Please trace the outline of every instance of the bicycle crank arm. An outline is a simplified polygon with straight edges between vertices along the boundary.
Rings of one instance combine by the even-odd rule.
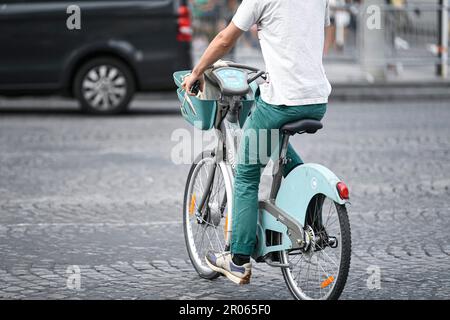
[[[299,248],[303,248],[306,243],[304,238],[304,234],[303,227],[299,222],[286,212],[277,207],[271,200],[259,201],[259,208],[265,210],[282,223],[288,228],[288,235],[293,245],[292,249]]]

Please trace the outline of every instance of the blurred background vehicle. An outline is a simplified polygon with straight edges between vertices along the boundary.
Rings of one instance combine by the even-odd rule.
[[[135,92],[171,88],[173,84],[171,76],[174,71],[191,68],[191,29],[190,12],[184,0],[167,0],[163,1],[147,0],[122,1],[88,0],[76,2],[80,9],[79,29],[70,29],[67,23],[71,15],[66,9],[73,3],[65,1],[3,0],[0,5],[0,95],[52,94],[58,93],[68,96],[76,97],[85,111],[96,113],[116,113],[126,110]]]

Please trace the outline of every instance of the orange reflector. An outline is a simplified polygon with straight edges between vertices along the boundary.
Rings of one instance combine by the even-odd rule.
[[[228,232],[227,233],[228,229],[228,218],[227,213],[225,217],[224,230],[224,236],[225,240],[227,240]]]
[[[322,289],[328,286],[334,281],[334,277],[332,276],[330,276],[322,282],[320,286]]]
[[[191,200],[189,210],[189,214],[192,215],[193,215],[195,208],[195,204],[196,198],[194,193],[191,198]]]

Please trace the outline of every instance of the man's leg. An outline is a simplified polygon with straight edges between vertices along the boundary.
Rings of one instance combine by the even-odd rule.
[[[261,166],[258,155],[258,137],[259,131],[257,126],[265,123],[256,120],[260,119],[254,112],[247,120],[244,126],[239,150],[233,194],[231,252],[218,253],[212,252],[208,252],[206,256],[206,262],[211,269],[223,274],[232,281],[238,284],[245,284],[249,283],[251,275],[251,270],[250,255],[252,254],[256,244],[256,234],[258,211],[258,194],[261,170]]]
[[[256,242],[256,233],[258,206],[258,193],[260,180],[261,168],[260,164],[238,164],[234,184],[233,204],[232,237],[231,251],[233,255],[246,256],[250,256],[253,252]],[[242,262],[237,259],[234,259],[235,262]]]
[[[231,249],[235,263],[240,263],[249,261],[249,257],[253,252],[256,242],[256,234],[258,207],[258,193],[262,166],[260,161],[259,152],[259,142],[260,128],[265,125],[261,118],[262,117],[256,109],[247,120],[243,129],[243,135],[241,139],[241,144],[239,148],[238,161],[234,183],[233,202],[232,236]]]

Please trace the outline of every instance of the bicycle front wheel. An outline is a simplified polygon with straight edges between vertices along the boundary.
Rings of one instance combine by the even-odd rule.
[[[219,276],[220,274],[210,269],[205,262],[205,255],[210,250],[216,252],[222,252],[227,249],[228,223],[228,200],[231,192],[230,183],[227,183],[227,172],[217,164],[211,152],[203,152],[196,160],[192,166],[188,176],[185,190],[183,208],[183,226],[186,245],[189,257],[198,274],[202,277],[208,279],[213,279]],[[212,171],[214,176],[210,189],[206,190],[208,178]],[[202,209],[198,207],[202,197],[206,193],[206,201]]]
[[[282,264],[289,264],[289,268],[282,268],[283,275],[287,285],[294,298],[301,300],[331,300],[338,299],[344,288],[347,278],[350,265],[351,253],[351,240],[349,219],[345,205],[341,205],[320,194],[313,197],[308,208],[305,229],[309,242],[306,248],[281,252],[280,259]]]

